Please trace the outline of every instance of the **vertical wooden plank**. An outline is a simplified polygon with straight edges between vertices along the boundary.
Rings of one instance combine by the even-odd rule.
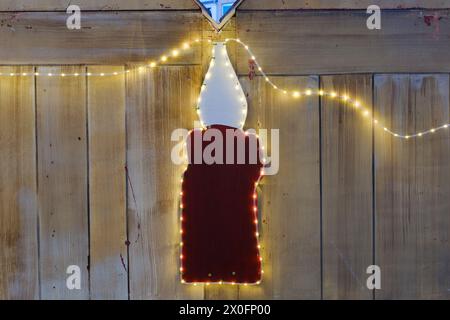
[[[37,133],[38,155],[38,177],[40,229],[40,266],[41,294],[43,299],[89,299],[88,270],[88,249],[87,164],[86,81],[85,77],[73,77],[43,76],[37,78]],[[66,268],[71,265],[77,265],[81,270],[81,290],[69,290],[66,286]],[[84,67],[72,66],[74,67],[41,67],[37,69],[40,74],[75,73],[84,73]]]
[[[167,67],[131,71],[127,76],[126,96],[127,110],[127,132],[128,206],[130,281],[130,298],[135,299],[169,299],[190,298],[199,299],[203,298],[203,286],[184,285],[180,283],[179,268],[180,241],[178,212],[179,206],[180,181],[185,166],[174,165],[171,160],[171,149],[177,143],[171,141],[172,130],[179,128],[192,129],[196,118],[195,107],[201,83],[201,66],[194,67]]]
[[[125,164],[126,160],[125,103],[125,80],[124,67],[96,66],[88,68],[88,72],[95,74],[106,74],[106,76],[93,76],[88,78],[89,167],[90,259],[90,287],[92,299],[128,299],[128,265],[127,242],[126,207],[126,183]],[[115,71],[119,75],[114,75]]]
[[[320,168],[319,125],[319,103],[317,95],[297,100],[278,91],[273,90],[260,76],[252,80],[242,76],[241,81],[248,97],[249,107],[249,115],[245,128],[279,129],[279,171],[276,175],[264,177],[259,191],[260,197],[261,218],[260,231],[264,273],[260,286],[239,286],[239,299],[320,299]],[[318,77],[273,77],[273,81],[280,87],[291,89],[302,88],[309,88],[316,93],[318,89]],[[272,150],[268,144],[268,154]]]
[[[376,216],[376,263],[381,269],[381,290],[376,291],[376,299],[450,299],[450,247],[449,243],[450,223],[450,206],[449,202],[450,186],[450,139],[448,129],[434,133],[414,139],[402,140],[392,137],[381,130],[376,132],[375,138]],[[404,134],[423,131],[449,122],[449,75],[376,75],[375,80],[375,103],[376,111],[389,127]]]
[[[321,103],[322,133],[322,241],[323,263],[323,299],[372,299],[372,291],[366,287],[366,270],[373,260],[372,222],[373,218],[372,201],[372,124],[370,117],[364,118],[361,113],[356,111],[354,107],[344,103],[340,97],[332,98],[328,96],[324,96]],[[326,92],[336,92],[341,95],[348,95],[359,100],[362,105],[372,111],[372,79],[370,75],[339,75],[321,77],[322,87]]]
[[[33,76],[21,77],[0,76],[0,249],[0,299],[35,299],[39,298],[38,279],[37,217],[36,190],[36,166],[34,78]],[[12,73],[33,73],[33,67],[0,67],[0,74],[5,75]]]

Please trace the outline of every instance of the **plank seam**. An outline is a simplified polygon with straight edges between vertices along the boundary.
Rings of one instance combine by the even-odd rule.
[[[91,301],[91,241],[91,212],[90,208],[91,204],[90,197],[90,167],[89,132],[89,98],[88,100],[89,94],[89,78],[85,75],[85,88],[86,92],[85,97],[86,131],[86,155],[87,161],[86,165],[87,183],[87,216],[88,250],[87,262],[88,268],[87,266],[88,278],[88,296]],[[85,73],[87,75],[88,70],[88,66],[84,65]]]
[[[36,234],[37,242],[37,265],[38,287],[38,299],[40,300],[42,299],[41,284],[41,266],[40,237],[40,221],[39,198],[39,165],[38,158],[39,160],[38,153],[38,123],[37,119],[38,115],[37,106],[37,78],[38,77],[34,76],[34,106],[35,115],[34,113],[35,121],[35,164],[36,170],[35,175],[36,175],[35,179],[36,187],[36,202],[37,206],[36,211],[36,221],[37,225],[36,226],[37,230]],[[37,72],[37,68],[35,65],[33,68],[35,74]]]
[[[320,216],[320,220],[319,218],[320,224],[320,299],[323,300],[323,174],[322,170],[323,166],[322,147],[322,97],[319,97],[319,157],[319,181],[320,211],[319,209]],[[322,77],[318,75],[318,87],[322,90]]]

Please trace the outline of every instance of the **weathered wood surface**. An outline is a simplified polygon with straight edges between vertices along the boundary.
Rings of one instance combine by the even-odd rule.
[[[129,0],[125,1],[121,0],[98,0],[94,1],[90,0],[77,0],[76,3],[66,0],[2,0],[0,4],[0,11],[65,11],[70,4],[76,4],[83,10],[113,11],[118,10],[199,10],[198,5],[192,0]]]
[[[306,100],[295,100],[271,89],[261,76],[251,81],[247,78],[242,77],[241,82],[248,97],[249,105],[249,114],[245,128],[279,129],[279,172],[273,176],[265,176],[262,181],[260,193],[260,206],[262,213],[260,228],[264,275],[260,286],[239,286],[239,299],[320,299],[320,173],[319,120],[319,102],[317,98]],[[318,77],[277,77],[273,80],[280,86],[291,88],[302,88],[309,87],[316,91],[318,87]],[[270,156],[271,147],[269,143],[267,147]]]
[[[89,152],[89,175],[90,249],[90,287],[92,299],[128,299],[128,265],[127,244],[126,201],[126,176],[125,172],[126,156],[125,103],[125,75],[120,75],[112,77],[89,77],[87,85]],[[119,72],[124,71],[123,67],[88,67],[88,71],[94,74]]]
[[[36,89],[38,166],[38,182],[40,230],[39,234],[40,256],[40,282],[41,298],[46,299],[89,299],[88,266],[89,245],[88,224],[88,185],[87,176],[88,172],[87,151],[86,79],[82,77],[37,77]],[[78,265],[81,270],[81,290],[70,290],[66,287],[67,269],[70,265]],[[85,71],[85,67],[40,67],[36,69],[40,73],[81,73]]]
[[[377,131],[375,137],[376,256],[374,261],[381,267],[382,275],[381,290],[376,291],[376,299],[450,299],[450,247],[449,243],[450,223],[450,204],[449,200],[450,188],[450,139],[448,131],[439,132],[417,139],[401,141]],[[449,122],[449,75],[376,75],[375,80],[375,110],[393,129],[406,134],[423,130]]]
[[[238,10],[287,10],[310,9],[365,9],[371,5],[377,5],[382,9],[396,9],[419,8],[427,8],[431,9],[446,8],[450,8],[449,2],[445,0],[398,0],[394,1],[390,0],[379,0],[375,1],[371,0],[245,0],[238,8]]]
[[[192,129],[196,118],[195,107],[201,83],[201,66],[196,67],[174,67],[140,71],[134,70],[128,75],[126,96],[127,110],[127,164],[129,177],[128,192],[128,215],[130,276],[130,298],[135,299],[168,299],[189,298],[202,299],[204,293],[203,286],[182,285],[180,281],[179,268],[180,241],[178,211],[181,186],[180,181],[184,167],[171,162],[171,149],[175,144],[171,140],[172,130],[179,128]]]
[[[401,72],[450,72],[450,56],[442,53],[450,51],[450,22],[448,10],[425,11],[415,10],[393,11],[382,12],[382,30],[369,30],[366,26],[367,14],[363,11],[243,11],[236,13],[237,36],[250,47],[264,70],[270,74],[294,75],[308,74],[359,73],[386,72],[392,73]],[[248,71],[248,53],[242,48],[238,48],[238,72],[245,75]]]
[[[321,101],[322,131],[322,212],[323,299],[372,299],[372,292],[366,286],[367,275],[366,270],[373,260],[372,222],[373,218],[372,201],[373,194],[372,159],[372,122],[365,118],[351,106],[344,104],[341,99],[325,97]],[[367,108],[372,109],[372,80],[371,75],[339,75],[321,77],[321,87],[327,92],[333,91],[355,97]]]
[[[135,10],[124,12],[83,12],[82,17],[82,30],[69,30],[66,26],[67,16],[65,12],[35,12],[13,13],[0,13],[0,38],[2,42],[8,44],[0,46],[0,63],[5,64],[124,64],[134,62],[147,62],[171,51],[174,47],[178,47],[185,41],[200,38],[202,31],[202,23],[204,19],[201,13],[191,12],[167,11],[163,12],[155,11],[140,12]],[[199,64],[201,60],[200,44],[176,58],[168,60],[168,64]]]
[[[0,79],[0,299],[39,299],[38,270],[37,221],[36,182],[35,109],[34,78],[18,78],[12,77]],[[7,74],[14,72],[33,72],[33,67],[0,67],[0,73]]]

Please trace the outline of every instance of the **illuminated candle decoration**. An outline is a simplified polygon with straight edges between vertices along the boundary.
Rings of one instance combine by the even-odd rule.
[[[198,114],[205,128],[192,130],[187,139],[187,146],[189,165],[183,176],[180,195],[180,232],[181,236],[180,249],[180,264],[181,282],[187,284],[240,284],[247,285],[260,283],[262,274],[258,224],[258,197],[256,188],[261,177],[263,165],[259,153],[259,141],[256,135],[247,133],[242,130],[247,112],[247,101],[233,68],[223,43],[214,44],[212,60],[201,90],[198,108]],[[202,154],[213,142],[203,137],[214,131],[222,136],[223,142],[218,148],[222,148],[222,163],[207,164],[203,159],[198,163],[195,159],[195,154],[199,147]],[[238,162],[238,141],[243,141],[244,164]],[[235,147],[231,156],[227,147],[228,139],[233,139]],[[251,150],[257,151],[252,161]]]

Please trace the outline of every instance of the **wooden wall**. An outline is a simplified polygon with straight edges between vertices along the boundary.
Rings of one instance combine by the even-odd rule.
[[[400,141],[381,132],[337,101],[315,98],[293,100],[272,90],[260,76],[251,81],[246,75],[248,58],[238,46],[229,49],[249,102],[248,128],[280,128],[280,170],[277,175],[265,177],[261,185],[261,232],[265,275],[260,286],[192,286],[180,284],[178,273],[178,203],[179,181],[183,168],[172,164],[170,132],[177,127],[191,128],[196,117],[194,106],[210,51],[206,43],[167,66],[138,72],[132,65],[158,55],[185,40],[200,36],[215,39],[238,36],[248,44],[279,86],[342,91],[357,98],[394,129],[407,133],[450,122],[448,54],[449,11],[438,1],[433,1],[436,10],[403,9],[385,12],[382,31],[367,31],[361,2],[354,10],[297,11],[306,7],[298,1],[283,1],[283,11],[273,11],[281,2],[246,0],[221,35],[216,36],[197,8],[186,2],[160,1],[164,6],[158,8],[153,0],[138,8],[133,0],[126,6],[110,1],[87,4],[86,28],[75,34],[65,28],[65,12],[43,12],[37,1],[2,1],[0,37],[10,45],[0,47],[0,73],[18,72],[111,72],[132,69],[125,77],[0,77],[0,299],[433,299],[449,299],[450,273],[450,147],[450,136],[446,130],[417,140]],[[77,264],[82,270],[82,290],[66,290],[66,267]],[[373,263],[382,267],[381,290],[366,289],[366,268]],[[439,14],[439,34],[423,20],[424,15]],[[59,1],[47,1],[57,11],[65,10]],[[404,6],[421,7],[408,1],[401,1]]]

